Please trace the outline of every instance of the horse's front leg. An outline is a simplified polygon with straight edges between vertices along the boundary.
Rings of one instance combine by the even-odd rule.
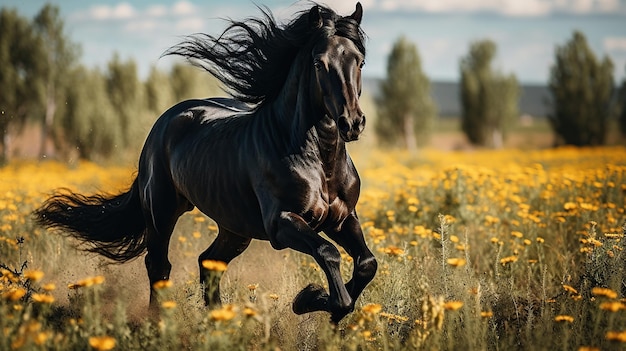
[[[353,213],[345,219],[341,227],[337,230],[328,230],[324,232],[339,245],[345,249],[348,254],[352,257],[354,262],[352,279],[346,284],[346,288],[354,303],[360,295],[364,289],[374,277],[376,273],[378,264],[373,254],[366,244],[360,223],[355,213]]]
[[[329,295],[321,286],[312,284],[304,288],[295,298],[293,304],[293,311],[298,314],[316,311],[325,311],[330,312],[332,321],[338,323],[345,315],[353,310],[354,302],[342,280],[340,272],[340,263],[341,257],[337,248],[331,243],[320,236],[308,226],[302,217],[291,212],[282,212],[275,221],[271,232],[270,241],[274,248],[281,249],[288,247],[313,257],[325,273],[328,281]]]

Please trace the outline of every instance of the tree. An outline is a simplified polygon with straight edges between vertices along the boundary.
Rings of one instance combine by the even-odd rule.
[[[553,130],[557,138],[556,144],[569,144],[578,146],[591,145],[601,145],[605,143],[608,118],[610,114],[611,99],[614,87],[613,76],[613,64],[607,56],[599,63],[587,42],[585,37],[581,32],[575,31],[571,40],[563,46],[556,48],[555,63],[551,68],[549,80],[549,87],[552,97],[552,111],[548,116]]]
[[[618,116],[619,125],[622,136],[626,138],[626,78],[624,78],[619,89],[617,93],[617,100],[616,104]]]
[[[32,84],[37,78],[37,62],[41,52],[32,26],[29,20],[18,15],[15,10],[0,8],[0,15],[0,128],[0,164],[6,162],[9,156],[8,152],[11,133],[19,131],[28,117],[36,114],[37,106],[37,95],[32,92]]]
[[[195,98],[204,98],[223,94],[223,91],[219,87],[217,79],[204,71],[200,70],[195,67],[185,64],[178,63],[173,66],[170,73],[169,79],[174,96],[174,100],[177,102],[188,99]]]
[[[90,70],[80,66],[70,72],[71,79],[75,83],[68,87],[66,104],[62,106],[64,110],[55,121],[55,127],[60,130],[59,135],[63,141],[57,147],[60,151],[68,156],[74,154],[78,157],[84,159],[105,158],[113,155],[116,151],[120,151],[118,146],[122,144],[123,134],[121,123],[108,95],[106,79],[102,73],[96,70]]]
[[[124,62],[120,58],[116,52],[108,64],[108,69],[105,75],[106,79],[106,88],[109,99],[114,109],[114,113],[119,122],[122,132],[121,142],[118,146],[120,149],[140,147],[154,119],[147,107],[145,96],[144,86],[138,77],[137,66],[134,60],[130,59]]]
[[[61,103],[64,90],[68,84],[69,72],[78,60],[80,50],[79,46],[71,42],[64,30],[64,24],[59,14],[59,7],[47,3],[34,18],[34,28],[43,52],[38,61],[38,82],[39,94],[44,112],[42,127],[40,157],[44,156],[49,153],[47,149],[49,134],[54,132],[53,126],[57,107]],[[58,143],[58,138],[54,141]]]
[[[396,41],[388,58],[387,65],[387,79],[381,83],[381,94],[379,115],[376,121],[375,130],[380,142],[384,144],[398,144],[398,136],[401,136],[403,146],[411,150],[415,150],[417,146],[426,144],[430,135],[432,124],[436,114],[436,107],[430,94],[430,82],[422,71],[421,63],[417,48],[414,44],[410,43],[404,36]]]
[[[461,78],[460,88],[462,113],[461,119],[462,129],[472,144],[482,146],[501,148],[510,125],[518,115],[518,105],[520,93],[519,85],[514,75],[506,76],[492,69],[491,64],[496,54],[496,44],[489,40],[483,40],[471,44],[469,54],[462,59],[460,64]]]
[[[146,101],[148,109],[150,110],[152,114],[157,116],[161,114],[175,102],[173,89],[170,83],[170,80],[166,73],[159,70],[154,66],[152,66],[145,83],[146,93]]]

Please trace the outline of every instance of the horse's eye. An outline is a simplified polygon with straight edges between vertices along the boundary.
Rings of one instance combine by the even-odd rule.
[[[365,60],[364,60],[360,62],[359,67],[359,68],[363,68],[365,65]]]
[[[322,62],[320,60],[316,59],[317,60],[314,60],[313,64],[316,70],[320,71],[321,69],[322,71],[323,66]]]

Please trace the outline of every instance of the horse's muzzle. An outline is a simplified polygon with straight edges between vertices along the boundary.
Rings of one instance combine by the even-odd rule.
[[[366,120],[365,115],[360,116],[355,118],[350,119],[344,116],[340,116],[337,121],[337,124],[340,136],[344,142],[349,142],[357,140],[365,128]]]

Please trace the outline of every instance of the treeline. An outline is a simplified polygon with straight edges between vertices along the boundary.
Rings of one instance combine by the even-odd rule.
[[[41,126],[40,157],[53,155],[62,159],[103,159],[121,155],[130,150],[138,151],[155,119],[166,109],[175,103],[188,98],[213,96],[223,94],[214,78],[182,63],[165,72],[153,67],[145,81],[139,78],[137,64],[131,59],[122,59],[115,53],[104,69],[87,68],[80,63],[81,49],[67,34],[58,7],[46,4],[33,19],[22,17],[16,10],[0,8],[0,157],[0,165],[9,158],[11,137],[20,133],[27,124]],[[571,40],[556,48],[554,61],[547,81],[551,95],[549,120],[555,135],[556,144],[600,145],[605,144],[609,118],[618,118],[622,133],[626,136],[626,79],[618,88],[613,80],[613,64],[609,58],[598,59],[589,47],[583,33],[574,32]],[[500,148],[519,117],[520,86],[515,75],[499,72],[492,65],[497,53],[497,46],[490,39],[470,43],[468,53],[459,62],[460,78],[461,128],[471,143],[485,147]],[[429,143],[438,109],[431,95],[429,79],[423,71],[417,46],[403,37],[395,42],[387,62],[387,77],[381,85],[381,96],[375,105],[377,116],[374,127],[378,143],[412,149]]]
[[[0,165],[9,158],[11,137],[18,134],[29,123],[41,126],[42,140],[36,142],[41,148],[39,152],[41,157],[52,155],[65,159],[72,158],[101,159],[120,154],[127,150],[139,150],[143,141],[154,121],[164,110],[176,102],[193,97],[204,97],[221,94],[217,81],[210,76],[182,63],[174,65],[169,72],[162,71],[153,66],[146,80],[140,80],[136,62],[132,59],[121,59],[117,53],[110,59],[105,69],[88,68],[80,63],[81,49],[79,45],[72,42],[65,30],[58,6],[46,4],[32,20],[21,16],[14,9],[0,8],[0,125]]]
[[[595,146],[605,144],[610,118],[617,118],[622,135],[626,137],[626,78],[617,88],[613,78],[613,64],[607,56],[600,61],[590,48],[584,35],[576,30],[568,42],[556,48],[554,61],[547,81],[551,97],[547,103],[551,112],[548,117],[555,136],[555,145]],[[520,85],[515,75],[499,72],[491,66],[497,51],[496,44],[488,39],[471,43],[468,54],[462,58],[459,65],[460,75],[461,128],[471,143],[478,146],[496,148],[502,147],[507,135],[519,119]],[[387,78],[382,82],[376,131],[379,141],[385,144],[413,149],[428,143],[438,110],[431,97],[430,82],[423,72],[417,47],[403,37],[396,41],[387,61]]]

